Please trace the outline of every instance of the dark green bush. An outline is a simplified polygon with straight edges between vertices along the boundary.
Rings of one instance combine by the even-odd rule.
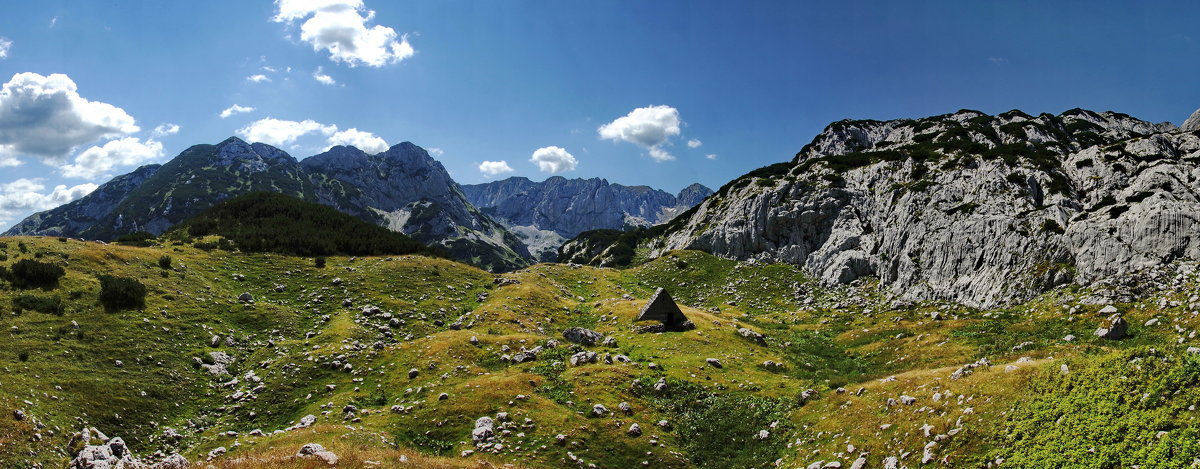
[[[173,261],[171,255],[162,255],[158,260],[158,264],[160,268],[165,269],[171,269]]]
[[[140,308],[144,306],[144,301],[146,293],[146,287],[136,279],[104,275],[98,278],[101,283],[100,301],[106,307],[112,309]]]
[[[56,265],[28,259],[24,259],[12,265],[8,276],[13,285],[19,288],[43,287],[48,288],[56,286],[60,278],[65,275],[64,269]]]
[[[62,315],[64,311],[62,302],[60,297],[56,296],[41,296],[26,294],[21,294],[12,298],[12,305],[14,310],[19,311],[31,310],[45,314]]]
[[[318,257],[314,258],[314,266],[317,268],[324,268],[326,265],[327,261],[325,257],[321,256],[322,257]]]
[[[123,245],[143,247],[147,247],[151,245],[151,241],[155,239],[155,235],[147,232],[135,232],[117,237],[115,241],[119,244]]]

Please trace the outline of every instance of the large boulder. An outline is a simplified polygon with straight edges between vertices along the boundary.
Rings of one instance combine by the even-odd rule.
[[[595,331],[580,327],[572,327],[563,331],[563,335],[564,339],[570,342],[582,345],[589,346],[594,345],[603,339],[603,335]]]
[[[1111,340],[1117,340],[1126,337],[1128,328],[1128,323],[1118,312],[1108,317],[1101,326],[1096,330],[1095,335],[1098,337]]]

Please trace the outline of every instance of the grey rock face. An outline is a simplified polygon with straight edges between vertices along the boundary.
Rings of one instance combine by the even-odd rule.
[[[1185,258],[1200,258],[1200,239],[1192,235],[1200,226],[1200,137],[1165,124],[1151,124],[1122,114],[1072,110],[1059,115],[1028,116],[1015,110],[995,117],[969,111],[917,120],[836,122],[829,127],[791,161],[745,175],[702,203],[687,220],[662,237],[644,242],[656,256],[674,249],[699,249],[732,259],[792,263],[830,283],[847,283],[864,276],[877,276],[884,287],[903,300],[947,299],[982,308],[1020,300],[1072,281],[1083,284]]]
[[[1200,109],[1198,109],[1181,125],[1180,130],[1187,132],[1191,132],[1195,131],[1200,130]]]

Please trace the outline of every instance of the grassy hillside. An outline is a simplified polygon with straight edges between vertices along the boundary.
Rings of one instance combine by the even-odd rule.
[[[1116,341],[1096,338],[1101,306],[1079,304],[1093,291],[1061,289],[1028,304],[1000,310],[978,311],[947,304],[894,305],[869,283],[826,289],[790,266],[741,264],[696,252],[676,252],[627,271],[542,263],[501,277],[451,261],[421,256],[332,258],[320,269],[308,258],[199,249],[171,241],[145,248],[47,238],[0,238],[0,266],[31,260],[63,267],[58,283],[19,286],[0,280],[0,467],[63,466],[70,435],[86,426],[123,438],[139,456],[178,450],[194,462],[223,447],[211,462],[222,469],[298,465],[291,457],[302,444],[316,442],[338,454],[341,466],[479,467],[479,461],[546,467],[799,467],[822,461],[849,465],[862,456],[875,468],[889,455],[918,468],[928,447],[930,466],[974,467],[1004,458],[1006,467],[1185,467],[1199,456],[1195,406],[1200,404],[1200,358],[1186,350],[1196,344],[1196,280],[1191,273],[1168,276],[1163,291],[1141,292],[1132,303],[1115,304],[1130,322],[1130,337]],[[642,304],[657,286],[669,288],[697,329],[682,333],[638,334],[630,326]],[[134,279],[146,287],[144,307],[108,307],[100,302],[101,275]],[[511,419],[496,422],[496,444],[480,449],[470,442],[475,419],[503,412]],[[582,326],[614,338],[615,343],[582,346],[563,341],[562,330]],[[536,346],[545,347],[533,361],[517,364],[502,358]],[[597,362],[571,366],[568,357],[579,351],[597,352]],[[985,357],[992,363],[954,380],[956,369]],[[235,357],[224,372],[212,373],[215,351]],[[307,415],[317,416],[313,427],[287,430]],[[760,332],[762,340],[740,334],[739,327]],[[596,403],[610,412],[593,416]]]

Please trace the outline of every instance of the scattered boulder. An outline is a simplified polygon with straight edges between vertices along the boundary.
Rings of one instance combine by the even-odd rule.
[[[633,423],[627,431],[627,434],[632,437],[637,437],[643,434],[641,428],[638,423]]]
[[[1108,317],[1096,331],[1095,334],[1098,337],[1111,340],[1118,340],[1127,336],[1128,324],[1118,312]]]
[[[594,345],[603,339],[603,335],[595,331],[579,327],[572,327],[563,331],[563,335],[564,339],[570,342],[582,345],[589,346]]]
[[[609,411],[604,405],[600,404],[594,404],[592,411],[592,415],[596,417],[603,417],[608,415]]]
[[[249,293],[245,292],[238,296],[238,300],[243,303],[251,303],[254,301],[254,297]]]
[[[707,364],[716,368],[721,368],[724,366],[723,365],[718,359],[714,358],[706,358],[706,362]]]
[[[322,445],[315,443],[309,443],[301,447],[295,456],[308,459],[308,458],[320,460],[331,466],[337,465],[338,460],[338,456],[335,454],[325,449]]]
[[[486,443],[491,440],[494,435],[494,430],[495,424],[492,418],[484,416],[476,420],[474,428],[472,432],[472,440],[477,446]]]
[[[760,344],[765,343],[765,337],[761,333],[745,328],[738,328],[737,333],[744,338],[752,340]]]

